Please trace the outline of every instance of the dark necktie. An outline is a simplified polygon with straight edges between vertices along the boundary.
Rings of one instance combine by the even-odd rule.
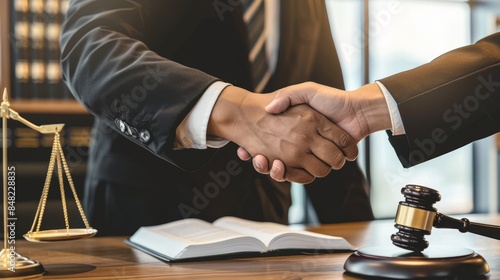
[[[249,61],[251,65],[252,73],[252,82],[255,92],[262,92],[271,75],[267,61],[266,52],[266,44],[265,13],[264,7],[265,5],[264,0],[247,0],[243,2],[244,12],[244,20],[247,26],[249,43]]]

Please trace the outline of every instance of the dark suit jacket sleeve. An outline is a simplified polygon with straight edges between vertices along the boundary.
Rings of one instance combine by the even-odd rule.
[[[116,120],[121,120],[139,131],[144,130],[148,131],[151,137],[149,142],[143,144],[137,136],[124,135],[159,157],[175,163],[175,152],[171,149],[175,138],[175,129],[191,109],[204,91],[217,79],[205,73],[179,64],[159,55],[148,47],[160,36],[168,36],[168,28],[174,30],[182,27],[175,25],[174,15],[180,18],[185,7],[181,7],[176,12],[174,4],[163,19],[159,20],[149,13],[148,1],[99,0],[76,0],[71,2],[61,36],[63,77],[75,96],[89,111],[102,120],[109,123],[113,129],[123,134],[115,124]],[[152,22],[157,22],[163,20],[165,26],[153,26]],[[182,6],[184,1],[170,1]]]
[[[431,159],[463,146],[473,141],[486,137],[500,130],[500,33],[496,33],[485,38],[474,44],[451,51],[422,66],[380,80],[387,88],[397,103],[406,132],[404,136],[388,137],[401,162],[406,168]]]

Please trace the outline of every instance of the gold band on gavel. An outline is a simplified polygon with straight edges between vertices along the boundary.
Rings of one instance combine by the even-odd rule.
[[[433,224],[435,218],[437,213],[434,211],[430,211],[403,205],[399,204],[397,212],[395,219],[395,223],[404,226],[417,229],[425,230],[430,232],[432,228]]]

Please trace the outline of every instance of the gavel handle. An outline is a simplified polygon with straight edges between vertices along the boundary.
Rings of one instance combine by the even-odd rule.
[[[461,233],[469,232],[488,237],[500,240],[500,227],[492,225],[476,223],[472,222],[465,218],[459,220],[445,215],[438,212],[435,218],[433,226],[437,228],[443,228],[458,229]]]

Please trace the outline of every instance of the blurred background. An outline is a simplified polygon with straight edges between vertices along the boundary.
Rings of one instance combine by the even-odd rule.
[[[326,0],[333,34],[340,57],[347,89],[351,90],[389,75],[421,65],[447,51],[474,42],[487,35],[500,30],[500,0]],[[43,124],[64,122],[66,126],[62,138],[62,143],[78,192],[81,198],[91,129],[92,117],[74,99],[62,82],[59,61],[59,33],[68,0],[0,0],[0,89],[8,88],[11,107],[27,119],[37,124]],[[498,212],[500,208],[498,184],[498,154],[497,135],[481,140],[441,157],[408,169],[402,167],[389,143],[385,132],[379,132],[362,141],[359,145],[360,151],[359,162],[369,181],[373,208],[376,218],[391,218],[395,215],[397,204],[403,198],[399,190],[407,184],[420,184],[439,190],[443,200],[434,206],[442,213],[453,214]],[[16,232],[23,233],[31,224],[30,218],[34,216],[45,178],[53,138],[44,136],[16,122],[9,122],[8,139],[10,166],[15,166],[18,174],[16,178],[17,191],[16,196],[17,214],[26,221]],[[293,203],[289,218],[292,223],[315,223],[316,219],[301,185],[293,185]],[[59,192],[54,189],[49,198],[48,209],[54,209],[52,216],[47,221],[47,228],[63,226],[60,204]],[[72,205],[71,215],[78,215]]]
[[[347,90],[352,90],[381,78],[421,65],[452,49],[470,44],[489,34],[500,31],[500,1],[493,0],[326,0],[333,34],[342,65]],[[442,200],[434,205],[438,211],[449,214],[478,213],[499,212],[498,156],[497,135],[476,142],[438,158],[408,169],[402,167],[384,132],[378,132],[359,144],[360,152],[359,162],[369,180],[373,210],[376,218],[394,218],[399,201],[404,199],[399,190],[407,184],[418,184],[437,189],[441,194]],[[307,221],[314,224],[315,218],[300,186],[294,185],[296,202],[290,214],[293,221]],[[425,114],[424,107],[421,114]]]

